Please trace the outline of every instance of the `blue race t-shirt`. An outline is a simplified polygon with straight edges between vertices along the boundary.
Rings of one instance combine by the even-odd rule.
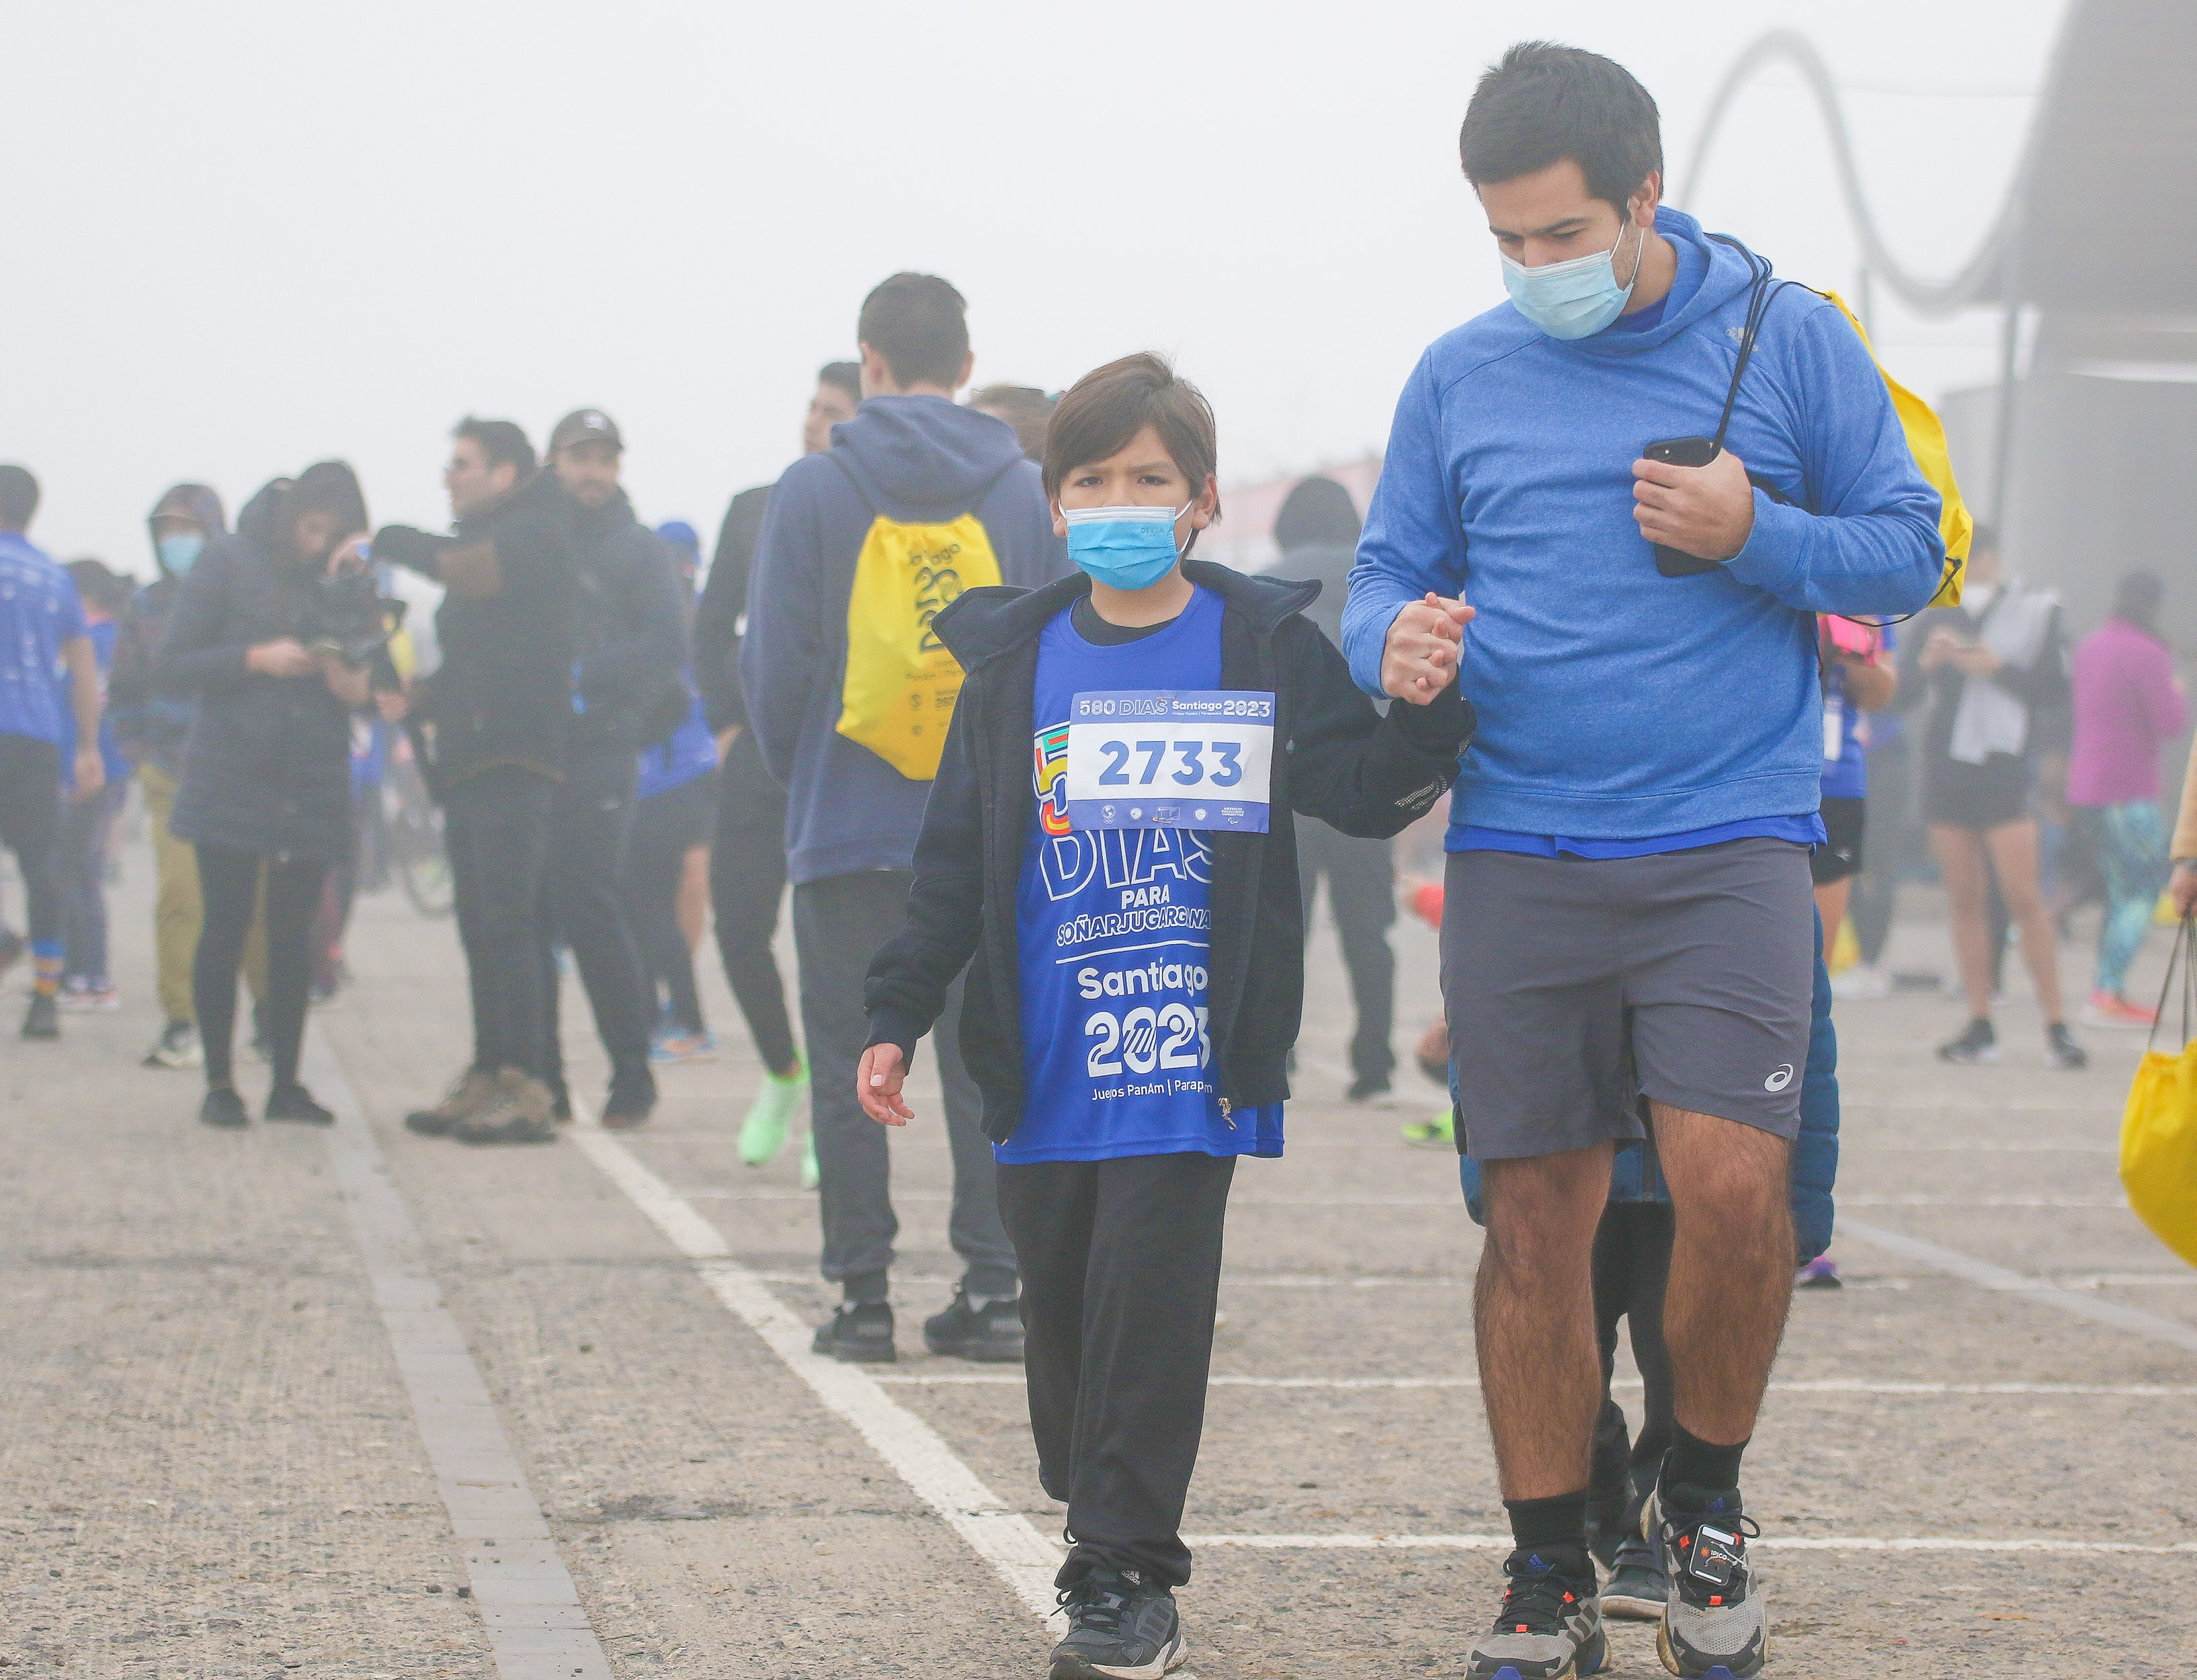
[[[1882,733],[1882,721],[1868,719],[1848,699],[1846,691],[1846,668],[1841,662],[1827,661],[1823,694],[1825,760],[1820,788],[1823,798],[1861,798],[1866,796],[1866,750]],[[1894,632],[1888,624],[1882,629],[1882,648],[1887,654],[1896,652]]]
[[[18,532],[0,530],[0,733],[59,744],[63,732],[57,682],[62,644],[86,634],[85,620],[75,582],[65,570]]]
[[[1207,1037],[1211,851],[1201,831],[1175,828],[1075,829],[1068,819],[1068,740],[1072,704],[1078,692],[1217,689],[1223,602],[1201,587],[1180,617],[1144,638],[1104,646],[1086,639],[1065,609],[1041,632],[1034,695],[1034,817],[1027,840],[1017,901],[1025,1092],[1023,1116],[1011,1140],[994,1148],[1000,1163],[1102,1160],[1170,1153],[1280,1156],[1283,1104],[1223,1113],[1211,1079],[1211,1046]]]
[[[687,717],[670,737],[639,755],[636,798],[643,801],[699,779],[718,767],[716,741],[704,716],[703,703],[699,693],[693,693]],[[690,673],[682,672],[692,692],[693,687]]]

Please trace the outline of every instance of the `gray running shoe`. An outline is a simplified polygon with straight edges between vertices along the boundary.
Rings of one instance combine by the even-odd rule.
[[[1148,1582],[1139,1570],[1096,1569],[1059,1595],[1070,1631],[1053,1648],[1049,1680],[1158,1680],[1186,1660],[1187,1650],[1174,1597],[1167,1587]]]
[[[1736,1489],[1717,1493],[1682,1484],[1658,1488],[1643,1515],[1643,1526],[1672,1585],[1659,1633],[1659,1653],[1667,1669],[1684,1680],[1747,1680],[1760,1672],[1767,1655],[1768,1626],[1765,1595],[1748,1561],[1746,1541],[1759,1534],[1759,1527],[1742,1514]]]
[[[1515,1551],[1503,1566],[1509,1582],[1502,1608],[1490,1632],[1473,1642],[1466,1671],[1469,1680],[1580,1680],[1602,1670],[1608,1650],[1592,1561],[1581,1548],[1568,1547]]]
[[[408,1113],[404,1123],[409,1130],[423,1136],[449,1136],[461,1121],[489,1105],[497,1096],[499,1088],[494,1071],[469,1067],[455,1080],[442,1100],[432,1107]]]
[[[193,1070],[203,1065],[203,1055],[194,1025],[188,1022],[172,1021],[166,1023],[159,1039],[143,1058],[142,1066]]]
[[[1618,1544],[1611,1572],[1601,1591],[1600,1601],[1604,1617],[1643,1621],[1661,1621],[1669,1594],[1669,1581],[1651,1544],[1634,1533]]]
[[[452,1127],[452,1136],[471,1146],[554,1142],[557,1133],[549,1090],[542,1082],[514,1068],[505,1067],[496,1071],[496,1091],[488,1104],[465,1115]]]

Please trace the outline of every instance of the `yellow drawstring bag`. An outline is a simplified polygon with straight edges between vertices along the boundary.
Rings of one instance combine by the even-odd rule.
[[[874,518],[857,559],[847,616],[848,652],[838,733],[877,753],[904,777],[917,780],[935,779],[963,676],[959,663],[931,629],[931,620],[967,588],[1001,582],[1001,571],[984,527],[974,512],[942,524],[901,523],[880,515]]]
[[[1941,496],[1940,532],[1947,557],[1939,588],[1927,605],[1933,607],[1959,605],[1966,566],[1974,524],[1956,482],[1942,422],[1927,403],[1894,380],[1878,361],[1878,371],[1884,379],[1919,471]],[[1822,293],[1840,310],[1875,360],[1866,331],[1854,313],[1835,291]]]
[[[2183,1047],[2174,1054],[2147,1047],[2130,1092],[2120,1138],[2120,1177],[2133,1211],[2162,1243],[2187,1263],[2197,1267],[2197,1042],[2189,1041],[2194,1004],[2197,1002],[2190,970],[2193,923],[2185,919],[2179,926],[2159,1011],[2163,1017],[2178,963],[2183,979]]]

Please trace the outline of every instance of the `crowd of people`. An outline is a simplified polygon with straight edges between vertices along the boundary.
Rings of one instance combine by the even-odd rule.
[[[644,526],[622,485],[625,437],[599,408],[559,420],[541,456],[513,420],[466,418],[450,437],[448,532],[371,524],[357,477],[332,460],[266,484],[229,524],[212,489],[176,484],[150,514],[154,579],[136,589],[94,560],[61,568],[30,542],[36,479],[0,466],[0,835],[20,868],[33,974],[25,1038],[52,1039],[65,1010],[113,1007],[102,885],[113,830],[134,776],[152,833],[160,1068],[203,1069],[206,1125],[251,1123],[235,1072],[241,976],[270,1075],[266,1120],[333,1123],[299,1073],[304,1022],[356,880],[362,751],[409,756],[440,807],[472,1017],[470,1056],[409,1128],[477,1146],[551,1143],[577,1106],[559,1048],[560,961],[570,956],[611,1071],[600,1124],[646,1122],[660,1069],[715,1055],[693,961],[707,926],[762,1068],[736,1145],[751,1167],[778,1158],[807,1098],[803,1179],[819,1190],[822,1272],[841,1295],[813,1347],[849,1362],[896,1358],[890,1137],[919,1041],[931,1034],[954,1175],[948,1233],[962,1276],[921,1334],[934,1354],[1025,1364],[1040,1484],[1068,1509],[1056,1680],[1162,1673],[1182,1661],[1183,1510],[1201,1435],[1226,1203],[1238,1160],[1282,1154],[1311,906],[1324,881],[1354,1000],[1347,1098],[1378,1100],[1394,1077],[1395,835],[1423,820],[1441,830],[1442,876],[1410,889],[1441,930],[1443,1022],[1418,1059],[1446,1087],[1467,1209],[1487,1230],[1475,1295],[1480,1370],[1514,1550],[1499,1613],[1468,1655],[1475,1680],[1568,1680],[1604,1663],[1603,1613],[1653,1619],[1674,1674],[1755,1675],[1769,1637],[1741,1474],[1797,1274],[1828,1248],[1839,1114],[1828,945],[1851,925],[1860,954],[1837,991],[1888,990],[1883,952],[1919,820],[1945,887],[1968,1023],[1939,1056],[1991,1060],[2000,962],[2017,943],[2043,1014],[2048,1065],[2081,1068],[2056,970],[2061,923],[2085,867],[2106,906],[2087,1021],[2149,1025],[2127,976],[2162,891],[2197,905],[2197,797],[2169,838],[2157,761],[2189,721],[2146,572],[2069,660],[2060,603],[2002,571],[1997,544],[1923,468],[1865,343],[1836,307],[1666,203],[1655,103],[1621,67],[1591,53],[1525,43],[1480,81],[1459,140],[1510,300],[1435,341],[1405,385],[1371,508],[1324,477],[1300,483],[1276,521],[1277,565],[1253,576],[1194,557],[1221,509],[1216,416],[1164,359],[1127,355],[1052,397],[1026,385],[977,390],[964,298],[935,275],[895,274],[861,303],[851,359],[822,366],[785,472],[731,500],[706,568],[692,525]],[[1620,1322],[1647,1383],[1637,1421],[1609,1392]],[[391,605],[398,571],[440,589],[430,638]],[[799,1033],[773,946],[790,886]]]

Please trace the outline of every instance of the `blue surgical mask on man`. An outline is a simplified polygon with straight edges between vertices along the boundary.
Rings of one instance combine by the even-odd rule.
[[[1501,258],[1505,288],[1516,309],[1545,334],[1563,340],[1583,339],[1603,330],[1621,314],[1636,285],[1644,252],[1645,227],[1628,222],[1638,234],[1630,281],[1620,287],[1614,275],[1616,249],[1623,244],[1623,229],[1611,250],[1532,269],[1505,255]]]
[[[1070,560],[1094,580],[1122,591],[1145,589],[1165,576],[1180,558],[1174,538],[1174,524],[1192,503],[1177,508],[1133,506],[1060,509],[1066,525]]]
[[[204,548],[206,539],[202,535],[194,533],[172,533],[158,539],[157,550],[162,565],[171,574],[179,577],[187,574]]]

